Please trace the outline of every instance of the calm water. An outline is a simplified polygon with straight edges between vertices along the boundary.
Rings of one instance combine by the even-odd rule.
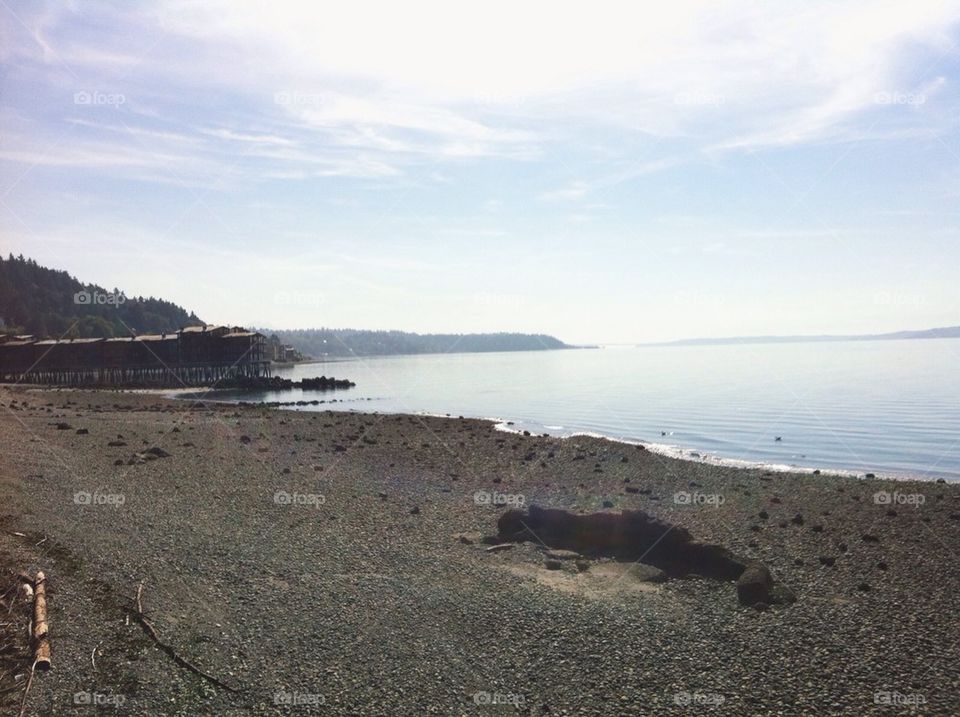
[[[514,420],[513,428],[562,435],[584,432],[654,444],[667,452],[710,460],[737,461],[906,476],[960,480],[960,339],[932,340],[732,346],[611,348],[567,351],[406,356],[300,365],[279,373],[292,378],[325,374],[349,378],[358,384],[354,389],[327,393],[293,391],[244,395],[245,400],[289,401],[338,398],[338,402],[305,408],[446,414]]]

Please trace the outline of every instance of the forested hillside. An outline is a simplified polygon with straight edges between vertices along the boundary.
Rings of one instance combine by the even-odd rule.
[[[501,333],[479,334],[421,334],[398,331],[384,331],[322,328],[302,330],[261,330],[265,333],[277,335],[282,343],[290,345],[307,355],[317,358],[328,356],[336,357],[360,355],[364,356],[401,354],[489,352],[563,349],[571,347],[551,336],[540,334]]]
[[[169,332],[185,325],[202,323],[196,316],[177,305],[161,299],[128,296],[118,289],[109,290],[93,284],[83,284],[66,272],[42,267],[35,260],[11,256],[6,259],[0,258],[0,329],[4,333],[24,333],[51,338],[128,336],[132,332],[140,333]]]

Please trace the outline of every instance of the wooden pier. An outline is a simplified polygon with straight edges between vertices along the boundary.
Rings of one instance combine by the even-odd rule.
[[[34,340],[30,337],[0,337],[0,382],[74,386],[141,387],[167,388],[212,386],[225,379],[269,377],[271,363],[266,356],[264,335],[236,327],[211,327],[198,326],[184,328],[174,333],[105,339]]]

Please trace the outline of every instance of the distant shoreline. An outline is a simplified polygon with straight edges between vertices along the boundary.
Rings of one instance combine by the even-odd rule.
[[[881,341],[949,339],[960,338],[960,326],[914,331],[905,331],[881,334],[847,335],[819,335],[757,336],[683,339],[672,341],[633,344],[635,347],[680,346],[780,344],[793,343],[820,343]]]

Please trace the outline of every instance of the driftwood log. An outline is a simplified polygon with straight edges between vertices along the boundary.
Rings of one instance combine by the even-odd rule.
[[[48,670],[51,666],[51,657],[48,630],[45,582],[45,576],[42,571],[38,571],[34,579],[33,642],[35,661],[35,668],[42,670]]]

